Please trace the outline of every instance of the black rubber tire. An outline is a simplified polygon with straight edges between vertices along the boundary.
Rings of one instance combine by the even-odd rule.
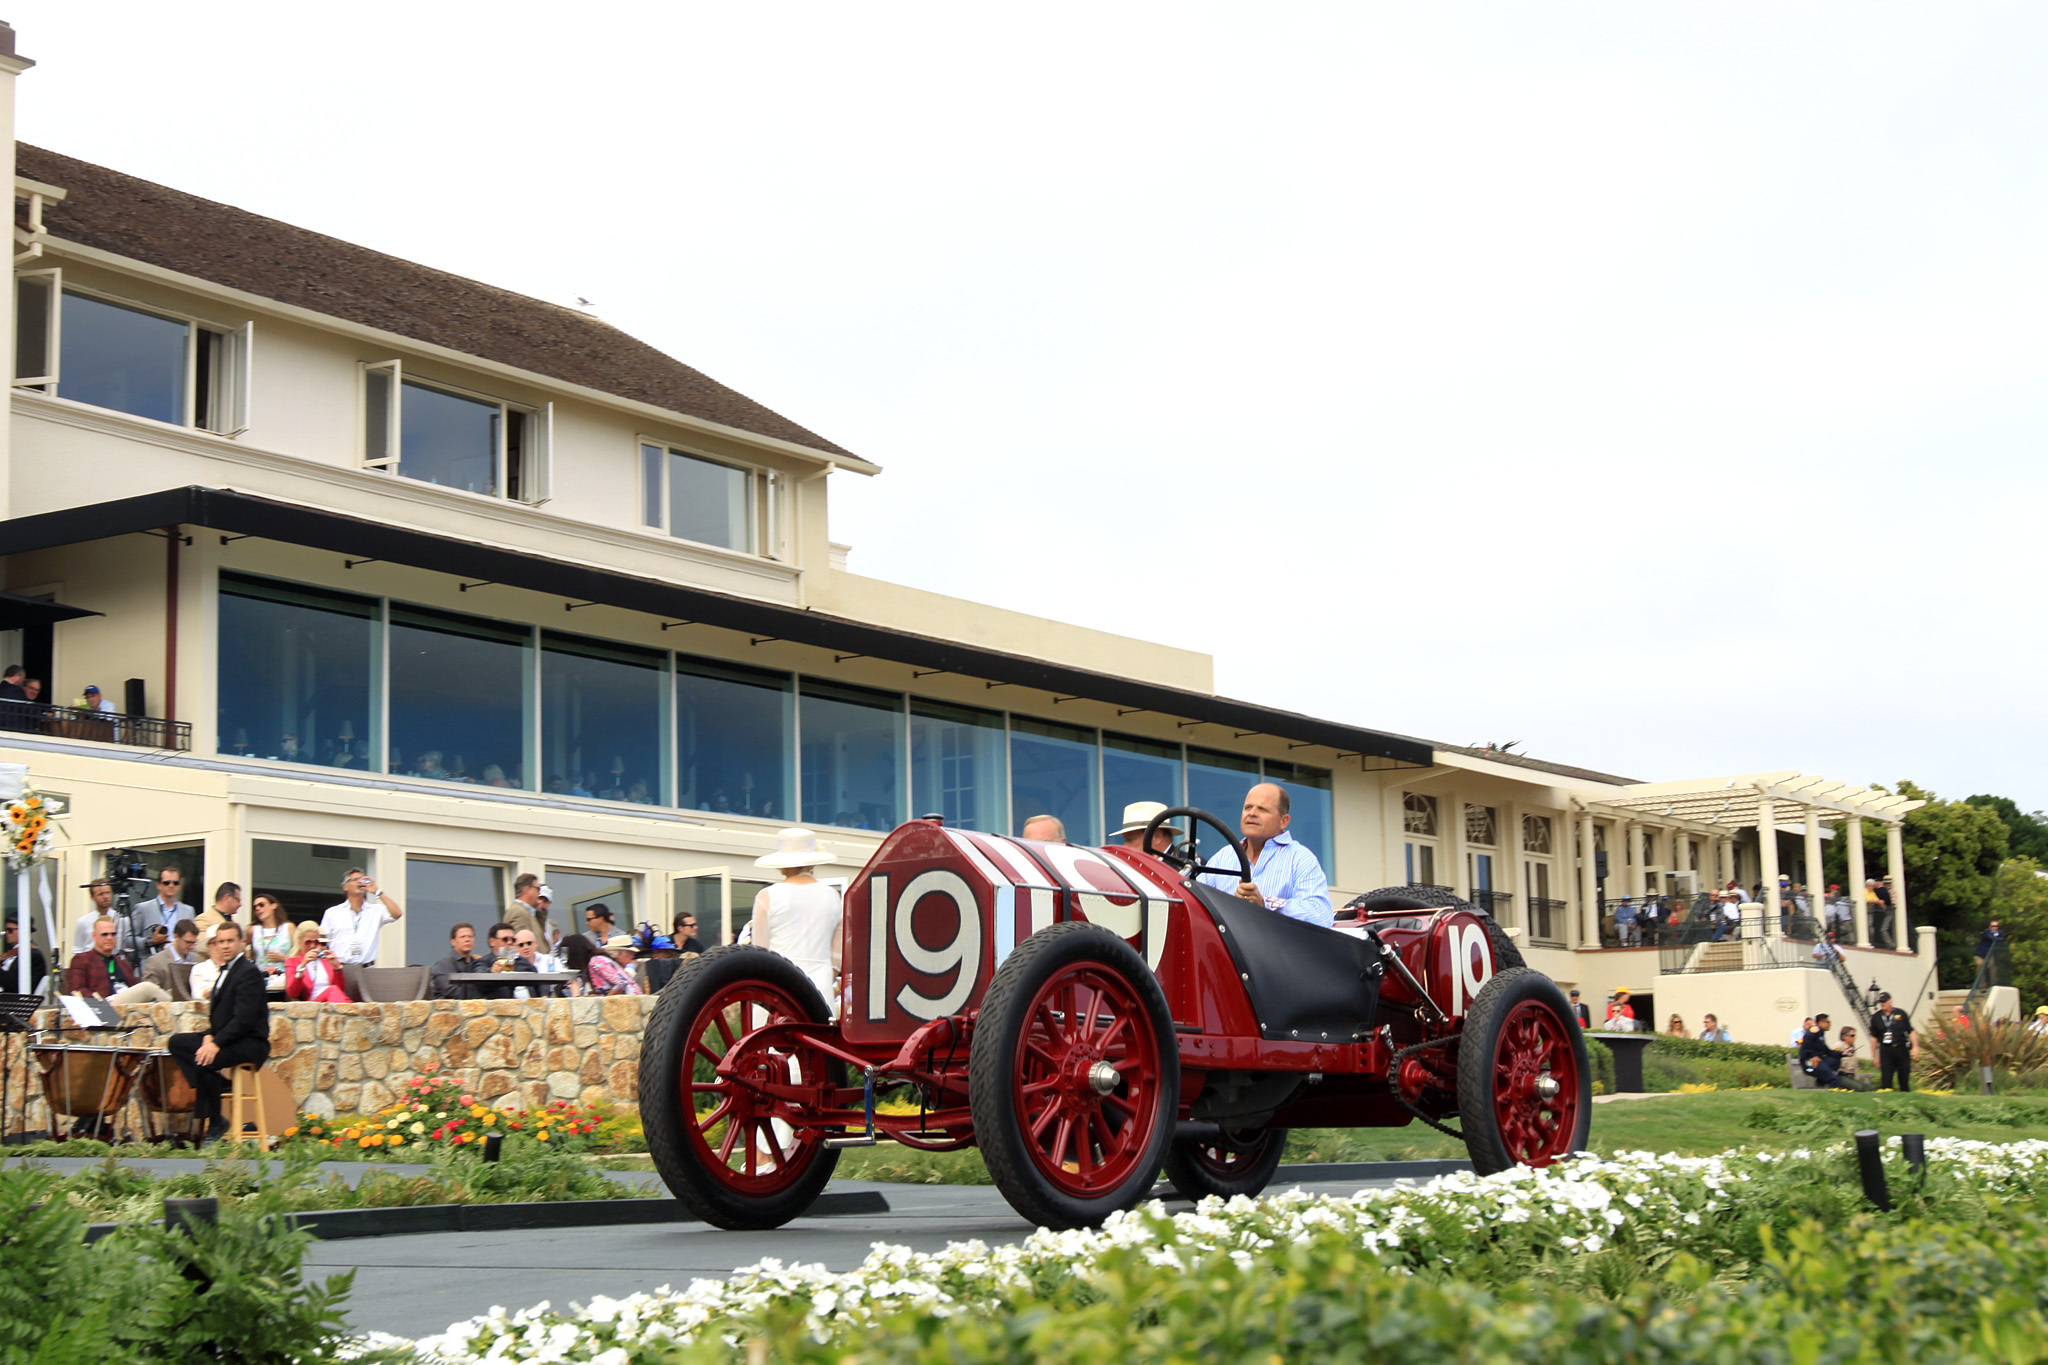
[[[678,1200],[706,1223],[731,1230],[763,1230],[780,1226],[806,1212],[831,1178],[840,1154],[836,1148],[811,1147],[807,1168],[791,1188],[761,1197],[734,1190],[705,1169],[690,1142],[683,1114],[693,1111],[693,1100],[682,1091],[682,1060],[689,1055],[690,1040],[684,1036],[702,1009],[718,993],[737,984],[755,980],[776,989],[819,1023],[830,1022],[829,1010],[815,983],[790,960],[777,953],[748,945],[723,945],[683,962],[661,992],[646,1026],[639,1068],[639,1104],[648,1151],[665,1184]],[[827,1068],[835,1084],[845,1084],[845,1064],[834,1061]]]
[[[1149,1194],[1172,1142],[1178,1110],[1180,1081],[1176,1032],[1162,988],[1142,958],[1121,939],[1100,926],[1078,921],[1056,924],[1032,936],[1005,959],[984,997],[969,1057],[969,1095],[975,1135],[993,1182],[1019,1214],[1039,1226],[1061,1230],[1096,1226],[1113,1213],[1133,1208]],[[1153,1129],[1134,1167],[1119,1184],[1090,1199],[1054,1187],[1040,1171],[1028,1149],[1012,1083],[1031,1002],[1058,970],[1083,962],[1096,964],[1123,977],[1140,999],[1150,1019],[1157,1056],[1157,1094],[1153,1106]]]
[[[1561,1037],[1569,1040],[1578,1078],[1574,1128],[1567,1153],[1585,1150],[1592,1112],[1592,1070],[1584,1035],[1562,990],[1543,972],[1524,967],[1497,972],[1480,991],[1466,1015],[1458,1052],[1458,1092],[1460,1127],[1475,1170],[1486,1176],[1518,1165],[1501,1133],[1494,1105],[1494,1075],[1492,1063],[1500,1031],[1510,1010],[1526,1001],[1535,1001],[1553,1013]]]
[[[1271,1182],[1281,1163],[1287,1142],[1288,1129],[1269,1128],[1260,1131],[1251,1149],[1227,1178],[1201,1159],[1199,1148],[1215,1145],[1191,1141],[1176,1141],[1171,1147],[1165,1161],[1165,1173],[1169,1182],[1183,1195],[1196,1200],[1212,1195],[1221,1197],[1256,1196]]]
[[[1383,888],[1362,894],[1349,903],[1362,911],[1463,909],[1480,918],[1485,925],[1496,971],[1525,967],[1527,963],[1512,940],[1488,911],[1459,897],[1453,892],[1432,888],[1397,886]]]

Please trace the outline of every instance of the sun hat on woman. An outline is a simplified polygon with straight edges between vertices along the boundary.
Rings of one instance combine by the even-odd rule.
[[[778,832],[776,850],[755,860],[755,866],[770,869],[785,869],[811,867],[830,861],[817,847],[817,835],[806,829],[793,826]]]

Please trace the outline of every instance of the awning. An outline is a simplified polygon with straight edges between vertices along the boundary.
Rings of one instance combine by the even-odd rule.
[[[1926,803],[1791,770],[1703,780],[1631,785],[1597,797],[1598,804],[1641,816],[1714,826],[1730,830],[1756,827],[1761,821],[1763,800],[1772,801],[1774,821],[1780,830],[1788,830],[1812,810],[1819,821],[1832,822],[1850,817],[1893,822]]]
[[[0,591],[0,631],[8,631],[103,614],[87,609]]]
[[[232,491],[190,486],[0,522],[0,555],[26,553],[182,525],[335,552],[357,560],[378,560],[701,624],[1067,696],[1074,696],[1229,729],[1236,735],[1262,734],[1358,756],[1366,768],[1432,766],[1432,748],[1427,742],[1201,693],[1178,689],[791,607],[554,559],[544,555],[402,527]]]

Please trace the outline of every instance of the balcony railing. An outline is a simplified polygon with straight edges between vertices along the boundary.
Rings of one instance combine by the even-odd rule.
[[[1666,975],[1797,968],[1830,969],[1826,956],[1815,957],[1817,942],[1816,922],[1809,917],[1748,915],[1738,921],[1688,921],[1674,927],[1660,948],[1660,971]]]
[[[191,748],[191,723],[155,717],[94,711],[34,702],[0,700],[0,732],[31,733],[57,738],[126,744],[149,748],[185,751]]]
[[[1488,890],[1474,890],[1468,898],[1472,903],[1489,914],[1502,925],[1513,924],[1512,915],[1515,897],[1510,893]]]

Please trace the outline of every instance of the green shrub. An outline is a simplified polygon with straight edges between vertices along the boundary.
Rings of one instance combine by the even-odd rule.
[[[354,1272],[336,1275],[320,1286],[307,1283],[299,1271],[309,1237],[274,1215],[225,1208],[217,1225],[171,1235],[159,1225],[140,1225],[88,1245],[84,1240],[86,1218],[63,1197],[62,1182],[40,1171],[13,1168],[0,1170],[0,1365],[282,1365],[332,1359],[344,1338],[340,1309]]]
[[[1774,1066],[1782,1071],[1791,1048],[1765,1044],[1722,1043],[1658,1034],[1646,1050],[1648,1054],[1674,1058],[1705,1060],[1741,1060]]]
[[[1613,1053],[1606,1043],[1588,1037],[1587,1046],[1597,1093],[1613,1093],[1616,1085]]]

